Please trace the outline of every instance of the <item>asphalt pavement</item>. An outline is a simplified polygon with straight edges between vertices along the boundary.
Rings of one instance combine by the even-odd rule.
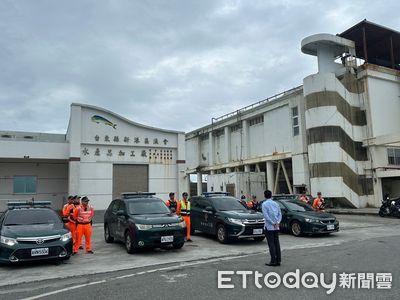
[[[252,240],[241,240],[225,245],[219,243],[214,237],[198,234],[193,237],[194,243],[186,243],[181,250],[169,249],[160,249],[145,251],[133,255],[126,253],[123,243],[116,243],[108,244],[104,242],[102,224],[95,224],[93,232],[94,255],[87,254],[82,252],[75,256],[65,263],[57,264],[51,262],[45,263],[35,263],[5,266],[0,266],[0,284],[1,288],[16,286],[23,283],[38,282],[46,280],[59,280],[63,281],[81,276],[86,276],[100,274],[107,274],[111,272],[137,269],[142,268],[151,268],[171,264],[178,264],[183,261],[188,262],[197,262],[202,261],[207,262],[213,259],[228,259],[239,256],[248,255],[266,255],[267,246],[265,241],[256,243]],[[296,237],[286,234],[281,234],[281,243],[283,251],[327,247],[339,245],[349,242],[364,241],[369,239],[395,236],[400,234],[400,219],[382,218],[375,216],[360,216],[338,215],[341,231],[328,236],[314,237]]]

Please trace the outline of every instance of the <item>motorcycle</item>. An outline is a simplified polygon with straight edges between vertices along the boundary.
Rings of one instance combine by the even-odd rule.
[[[379,210],[379,216],[383,217],[388,216],[392,216],[400,218],[400,198],[397,198],[391,199],[388,197],[386,197],[386,198],[382,200],[382,204]]]

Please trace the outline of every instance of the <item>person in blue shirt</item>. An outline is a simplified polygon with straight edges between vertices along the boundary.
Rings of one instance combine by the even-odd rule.
[[[281,252],[279,240],[279,225],[281,221],[282,217],[281,211],[279,206],[276,202],[272,200],[272,192],[267,189],[264,193],[265,199],[262,204],[262,211],[265,221],[265,233],[268,245],[271,258],[270,262],[265,265],[272,266],[279,266],[281,263]]]

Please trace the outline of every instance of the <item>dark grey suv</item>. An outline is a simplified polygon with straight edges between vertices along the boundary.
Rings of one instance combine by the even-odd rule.
[[[256,241],[260,241],[264,240],[264,222],[263,215],[259,212],[248,210],[235,198],[230,196],[226,193],[204,193],[200,196],[195,196],[190,199],[191,203],[191,230],[193,234],[196,230],[215,235],[220,243],[227,243],[230,239],[252,238]]]

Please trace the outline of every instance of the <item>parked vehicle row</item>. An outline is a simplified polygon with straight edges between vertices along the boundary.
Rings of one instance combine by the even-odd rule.
[[[185,245],[186,229],[185,221],[169,209],[164,202],[152,193],[123,193],[121,197],[112,201],[106,211],[104,217],[104,238],[107,243],[118,241],[123,242],[128,253],[133,253],[140,249],[151,248],[165,248],[169,247],[179,249]],[[72,243],[71,234],[65,227],[60,217],[50,207],[50,202],[38,202],[30,203],[10,202],[8,210],[0,216],[0,261],[9,263],[45,259],[69,259],[72,253]],[[232,240],[243,239],[251,239],[257,242],[263,241],[265,237],[264,220],[262,212],[249,209],[242,205],[239,200],[224,193],[204,193],[199,196],[192,196],[191,201],[190,217],[191,223],[191,233],[202,232],[207,235],[215,236],[220,243],[227,243]],[[273,200],[277,202],[282,212],[281,230],[289,232],[296,236],[307,234],[327,234],[339,231],[339,221],[331,214],[315,210],[311,206],[290,195],[286,196],[277,196]]]

